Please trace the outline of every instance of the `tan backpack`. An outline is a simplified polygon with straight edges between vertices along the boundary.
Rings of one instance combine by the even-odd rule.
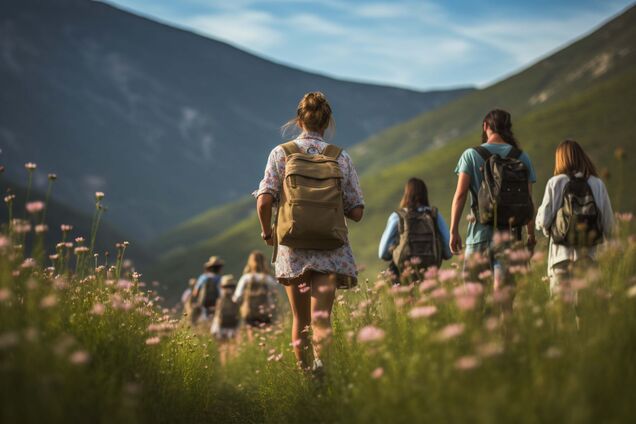
[[[244,319],[248,321],[252,321],[257,320],[263,322],[270,322],[272,319],[273,308],[270,290],[264,275],[252,275],[248,281],[244,293],[244,299],[241,311]]]
[[[338,162],[342,149],[334,145],[328,145],[322,154],[312,155],[302,153],[293,140],[281,145],[286,155],[285,173],[282,192],[277,215],[275,232],[277,244],[295,248],[326,250],[336,249],[347,242],[347,229],[343,203],[342,182],[342,175]]]

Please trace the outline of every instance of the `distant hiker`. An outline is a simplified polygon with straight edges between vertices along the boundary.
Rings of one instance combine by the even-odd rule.
[[[219,286],[221,279],[221,273],[225,262],[216,256],[212,256],[204,265],[204,272],[198,279],[193,290],[193,294],[198,300],[198,304],[202,309],[202,315],[204,319],[210,319],[213,315],[216,302],[219,296]]]
[[[573,140],[565,140],[556,149],[554,175],[547,183],[542,203],[537,212],[536,228],[544,233],[549,239],[548,272],[552,294],[562,281],[572,278],[573,274],[584,265],[588,265],[595,260],[596,247],[611,235],[613,227],[613,211],[606,187],[598,176],[595,166],[579,144]]]
[[[264,176],[256,193],[258,214],[262,231],[261,235],[268,245],[275,246],[274,253],[276,276],[285,287],[293,313],[292,340],[297,360],[304,369],[309,367],[309,333],[306,328],[312,327],[315,370],[322,368],[321,352],[330,340],[331,328],[331,314],[336,288],[349,288],[357,285],[357,269],[348,240],[346,217],[358,222],[363,217],[363,198],[357,174],[349,155],[341,149],[324,141],[324,133],[333,121],[331,106],[321,92],[312,92],[305,95],[299,103],[296,116],[285,127],[297,126],[302,132],[296,139],[274,148],[269,156]],[[272,229],[272,209],[274,205],[277,211],[274,227]]]
[[[235,292],[232,299],[238,304],[242,303],[241,314],[247,328],[248,338],[251,342],[253,339],[253,328],[260,328],[272,323],[276,307],[276,297],[277,287],[276,280],[271,276],[270,271],[263,253],[259,251],[253,251],[249,256],[242,276],[239,281]]]
[[[469,191],[472,201],[471,207],[472,213],[468,226],[465,256],[467,262],[473,259],[483,258],[489,264],[494,276],[494,290],[502,290],[509,281],[505,255],[498,254],[509,247],[512,240],[520,241],[522,237],[522,226],[527,228],[527,247],[532,250],[536,242],[534,230],[534,208],[531,195],[532,185],[536,180],[535,171],[527,154],[521,151],[519,144],[512,131],[511,115],[506,111],[495,109],[486,115],[482,123],[482,145],[467,149],[461,156],[454,172],[458,175],[458,182],[452,204],[450,246],[452,252],[458,254],[462,249],[462,241],[459,231],[460,220]],[[504,242],[492,243],[495,229],[499,240]],[[512,306],[512,295],[504,307],[509,310]]]
[[[231,275],[226,275],[221,278],[220,285],[220,293],[216,303],[214,315],[211,327],[211,333],[215,338],[219,344],[220,361],[223,366],[226,362],[233,349],[231,342],[235,339],[240,322],[239,305],[234,302],[233,297],[236,286],[235,278]]]
[[[197,304],[197,300],[195,296],[193,296],[193,289],[195,285],[196,281],[194,278],[191,278],[188,283],[188,287],[183,293],[181,299],[181,303],[183,308],[184,316],[191,324],[195,324],[197,322],[200,315],[201,308]]]
[[[398,283],[406,261],[411,261],[418,268],[440,267],[443,260],[451,259],[452,255],[449,245],[449,229],[442,216],[435,207],[430,207],[427,187],[424,181],[418,178],[410,178],[405,186],[399,209],[390,215],[379,245],[379,258],[390,262],[389,269],[395,276],[394,282]]]

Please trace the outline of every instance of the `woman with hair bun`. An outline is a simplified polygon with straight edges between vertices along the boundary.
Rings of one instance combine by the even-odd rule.
[[[282,128],[296,127],[302,132],[294,140],[276,147],[270,153],[263,178],[256,193],[258,214],[262,231],[261,236],[268,245],[275,247],[274,260],[276,278],[285,288],[293,314],[292,342],[297,360],[302,369],[322,369],[321,355],[330,340],[331,330],[331,312],[337,288],[349,288],[357,285],[357,269],[347,236],[347,226],[345,217],[357,222],[362,219],[364,204],[358,177],[350,156],[343,150],[324,141],[325,132],[334,126],[331,106],[322,92],[311,92],[304,95],[298,104],[296,116]],[[272,212],[274,207],[277,213],[272,227]],[[311,357],[310,344],[313,344],[313,367]],[[310,329],[314,343],[309,339]]]

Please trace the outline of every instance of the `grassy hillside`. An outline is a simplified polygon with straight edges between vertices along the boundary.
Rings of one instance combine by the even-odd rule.
[[[534,199],[539,203],[543,187],[553,167],[554,148],[564,137],[578,138],[589,151],[600,167],[610,169],[608,183],[615,202],[621,202],[618,208],[634,210],[636,204],[620,190],[633,175],[634,159],[629,151],[626,160],[619,164],[613,159],[616,147],[629,148],[636,128],[629,106],[636,100],[634,85],[636,64],[633,48],[636,44],[636,26],[629,24],[636,21],[636,8],[632,8],[594,33],[515,76],[493,86],[466,96],[445,106],[383,133],[353,149],[357,168],[362,169],[362,183],[367,203],[366,216],[361,224],[351,224],[351,239],[357,259],[369,269],[363,276],[372,276],[382,264],[376,259],[375,251],[388,214],[395,208],[405,180],[411,176],[422,176],[428,183],[432,200],[447,218],[455,182],[453,171],[458,158],[464,149],[479,143],[481,118],[491,107],[500,106],[513,110],[514,129],[524,148],[533,157],[539,179]],[[158,264],[152,276],[170,284],[178,283],[198,271],[205,258],[213,253],[227,257],[229,271],[238,272],[246,255],[251,249],[264,247],[258,236],[259,228],[253,209],[253,200],[245,200],[241,204],[225,206],[198,217],[157,241]],[[537,90],[550,94],[537,99],[530,94]],[[431,146],[425,141],[432,137],[438,141]],[[216,231],[222,225],[229,225],[223,232]]]
[[[474,92],[429,113],[423,114],[407,122],[384,131],[352,148],[351,153],[360,172],[369,173],[408,158],[427,149],[446,144],[478,128],[487,110],[494,107],[500,107],[510,111],[515,116],[538,110],[574,95],[592,84],[609,79],[636,63],[636,7],[632,7],[623,14],[589,35],[551,56],[535,64],[518,74],[485,89]]]
[[[616,161],[614,151],[621,146],[627,151],[632,144],[636,128],[631,109],[624,106],[636,101],[636,75],[631,68],[611,79],[597,84],[566,99],[517,118],[514,123],[514,128],[524,148],[532,158],[537,171],[538,181],[534,194],[536,203],[540,202],[544,185],[551,173],[555,146],[564,138],[571,137],[581,141],[600,168],[609,170],[606,178],[616,209],[636,210],[636,198],[627,195],[626,185],[636,177],[636,159],[629,151],[624,161]],[[474,132],[452,141],[445,146],[425,152],[408,160],[362,178],[362,184],[367,203],[365,219],[360,223],[351,225],[351,240],[358,262],[367,266],[364,277],[372,277],[383,264],[376,259],[377,244],[389,213],[396,207],[404,183],[410,176],[419,176],[425,179],[429,187],[431,201],[439,207],[444,216],[448,217],[455,182],[454,167],[463,150],[479,143],[479,132]],[[198,271],[205,258],[212,254],[219,254],[227,258],[229,271],[238,272],[246,255],[251,249],[264,247],[258,236],[259,226],[253,211],[248,217],[216,236],[199,241],[186,250],[173,251],[162,256],[153,276],[169,284],[177,282]]]

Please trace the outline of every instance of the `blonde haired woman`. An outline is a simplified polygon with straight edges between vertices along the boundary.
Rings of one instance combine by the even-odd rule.
[[[536,221],[536,227],[549,237],[548,274],[550,278],[550,288],[552,293],[557,289],[562,280],[571,278],[573,271],[582,264],[594,262],[596,251],[595,244],[610,236],[613,228],[613,212],[607,190],[603,182],[598,176],[595,166],[579,144],[573,140],[565,140],[556,148],[554,175],[547,183],[542,203],[538,210]],[[600,219],[595,224],[599,225],[602,233],[596,243],[592,243],[588,246],[573,246],[566,243],[559,243],[554,240],[554,227],[557,223],[559,211],[564,202],[564,194],[570,190],[567,185],[576,180],[586,183],[592,195],[595,209]]]
[[[331,329],[331,314],[336,288],[348,288],[357,284],[357,269],[351,249],[345,235],[345,242],[339,247],[327,250],[293,248],[283,245],[278,245],[275,263],[276,277],[285,287],[293,315],[292,342],[297,360],[303,369],[309,368],[311,361],[309,357],[309,327],[313,334],[314,369],[322,368],[321,352],[330,339]],[[326,153],[330,145],[324,139],[325,132],[333,123],[332,110],[325,96],[319,92],[306,93],[298,104],[297,115],[288,125],[296,125],[302,132],[293,142],[293,148],[304,155],[313,156]],[[277,205],[283,193],[287,153],[283,146],[278,146],[270,153],[263,178],[256,193],[258,214],[261,225],[262,237],[268,245],[274,245],[274,236],[272,229],[272,206]],[[339,186],[342,192],[341,206],[345,216],[357,222],[363,217],[363,198],[357,174],[350,157],[345,151],[338,151],[337,162],[341,177]]]
[[[276,307],[276,295],[277,289],[276,280],[272,277],[264,255],[261,251],[252,251],[249,256],[242,276],[239,281],[232,300],[236,303],[242,303],[241,310],[241,314],[244,322],[247,328],[248,339],[251,343],[253,339],[253,329],[265,327],[270,324],[273,320]]]

